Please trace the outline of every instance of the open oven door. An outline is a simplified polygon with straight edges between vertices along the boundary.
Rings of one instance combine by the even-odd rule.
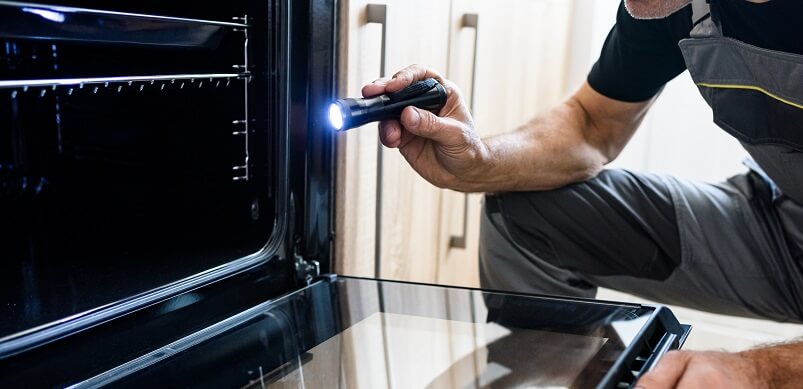
[[[638,376],[655,365],[667,351],[681,346],[690,329],[679,324],[667,308],[514,294],[389,281],[330,276],[320,278],[303,289],[251,308],[203,330],[80,383],[75,388],[90,388],[108,385],[133,388],[146,387],[347,388],[518,388],[522,387],[613,388],[631,387]]]

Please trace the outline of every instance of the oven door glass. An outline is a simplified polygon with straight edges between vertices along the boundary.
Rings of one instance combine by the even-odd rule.
[[[657,313],[661,308],[517,295],[465,289],[341,277],[317,283],[296,293],[252,309],[206,330],[82,383],[78,387],[114,383],[123,387],[180,386],[279,388],[537,388],[608,386],[618,384],[621,374],[610,374],[640,344],[645,350],[657,349],[668,328],[682,329],[673,319],[660,325]],[[643,367],[650,357],[643,353],[630,356]]]

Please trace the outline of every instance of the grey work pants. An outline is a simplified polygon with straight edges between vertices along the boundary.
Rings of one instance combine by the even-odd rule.
[[[788,244],[767,185],[754,173],[736,176],[719,185],[693,183],[666,176],[636,173],[620,170],[605,170],[595,179],[552,191],[493,194],[486,196],[481,223],[480,266],[482,287],[487,289],[593,298],[598,286],[619,290],[662,303],[685,306],[717,313],[803,323],[803,273],[797,246]]]

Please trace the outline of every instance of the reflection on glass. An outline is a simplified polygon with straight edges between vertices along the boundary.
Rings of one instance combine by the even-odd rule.
[[[181,341],[164,348],[174,356],[115,382],[122,387],[173,386],[258,388],[284,389],[289,388],[367,388],[371,389],[422,388],[432,389],[471,388],[582,388],[596,386],[612,368],[615,362],[654,316],[655,308],[507,294],[474,290],[340,277],[317,283],[300,291],[242,313],[221,328],[209,328],[209,337],[194,335],[191,342]]]
[[[545,388],[570,387],[606,342],[606,338],[533,330],[512,331],[494,323],[472,323],[395,314],[377,313],[308,351],[306,362],[294,364],[294,368],[283,367],[267,375],[275,378],[266,382],[255,383],[249,387],[258,388],[264,384],[270,389],[301,388],[351,388],[360,387],[383,388],[419,388],[436,389],[497,387],[504,388]],[[354,367],[352,374],[341,374],[350,362],[384,361],[384,366],[374,369]]]
[[[559,301],[475,291],[360,280],[340,280],[346,293],[340,301],[344,316],[354,318],[343,331],[306,351],[298,358],[274,370],[249,386],[256,388],[418,388],[439,389],[462,388],[558,388],[579,387],[600,377],[645,324],[647,317],[639,315],[638,309],[612,306],[575,305]]]

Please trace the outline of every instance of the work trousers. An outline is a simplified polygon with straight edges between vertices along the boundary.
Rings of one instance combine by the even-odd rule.
[[[696,183],[666,176],[607,169],[594,179],[551,191],[486,194],[481,220],[480,263],[482,288],[505,291],[593,298],[598,287],[614,289],[662,303],[684,306],[716,313],[803,323],[803,274],[799,246],[794,237],[785,233],[772,192],[759,175],[752,172],[736,176],[721,184]]]

